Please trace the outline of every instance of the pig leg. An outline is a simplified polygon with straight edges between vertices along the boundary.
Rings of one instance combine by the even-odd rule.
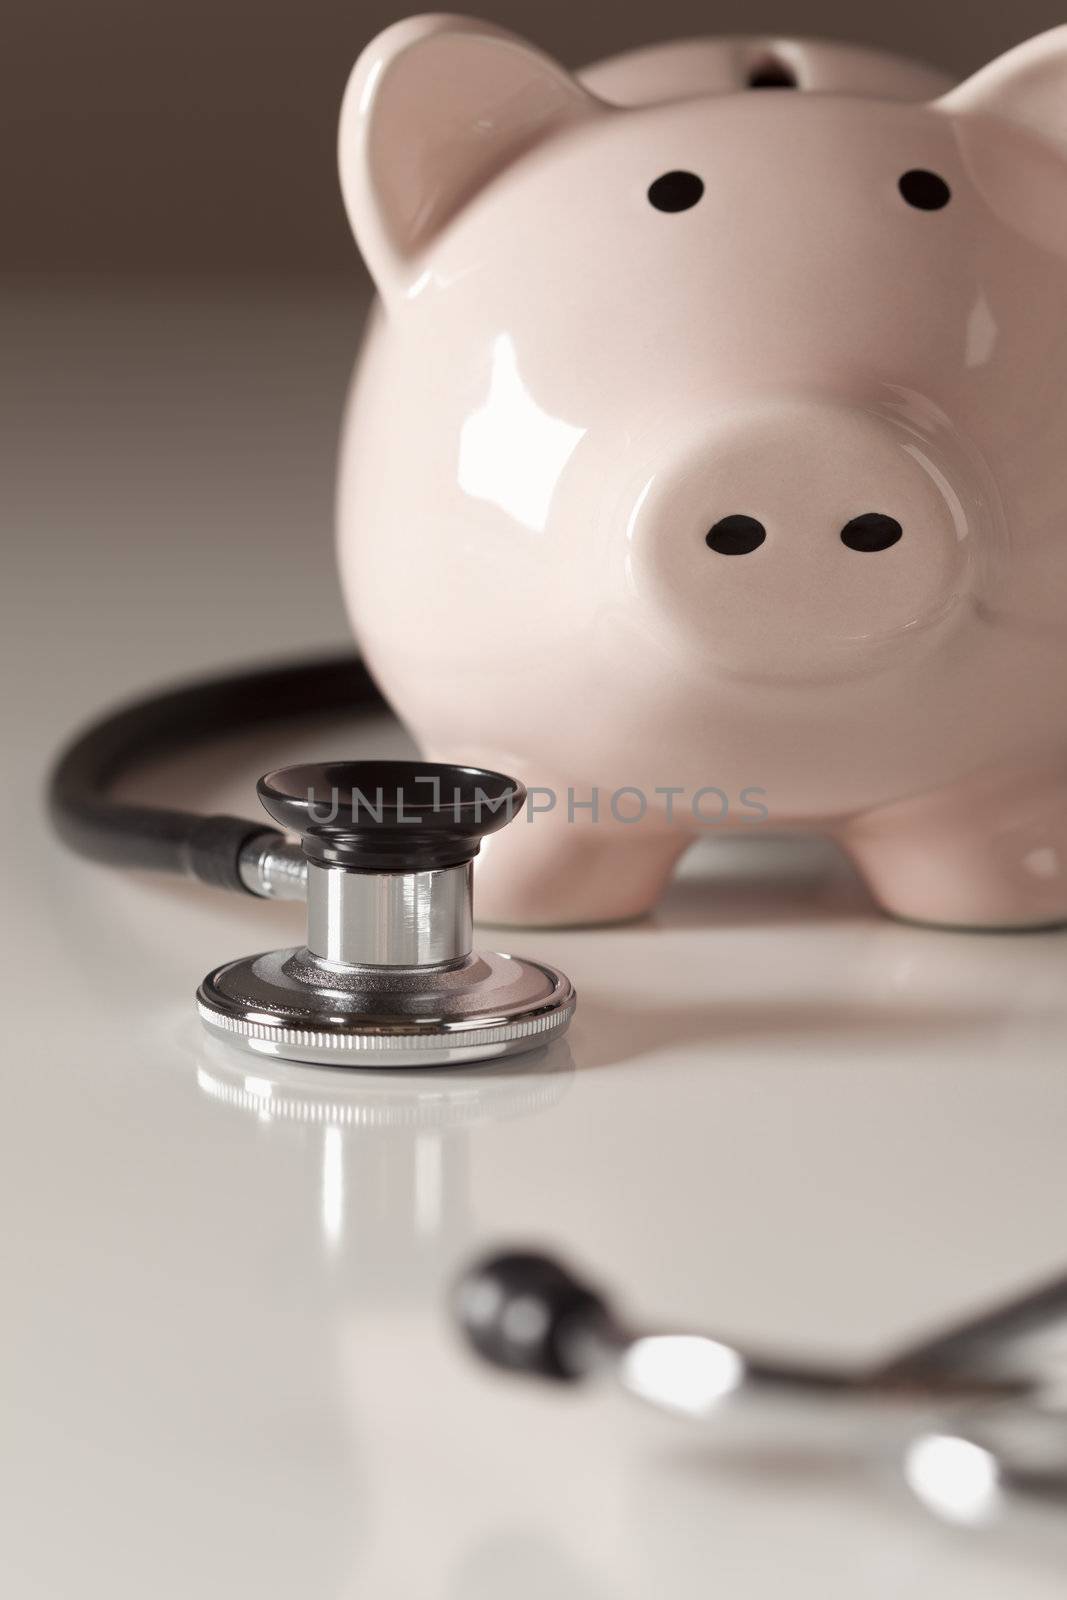
[[[839,835],[878,903],[891,914],[917,922],[975,929],[1020,929],[1046,927],[1067,922],[1067,772],[1018,773],[1013,781],[986,778],[935,796],[905,802],[853,820]]]
[[[526,809],[506,828],[484,840],[475,864],[475,916],[480,922],[533,926],[555,926],[617,922],[645,914],[655,905],[672,873],[676,861],[692,841],[684,830],[657,820],[622,824],[602,815],[594,823],[586,812],[576,809],[573,821],[567,817],[567,784],[540,786],[530,797],[533,808],[544,807],[549,791],[558,798],[552,810]],[[482,753],[476,764],[507,771],[507,760],[495,760]]]
[[[691,840],[678,832],[643,835],[639,824],[624,833],[537,816],[530,824],[522,818],[505,831],[485,841],[475,868],[475,911],[479,921],[516,925],[541,926],[609,923],[638,917],[650,911],[661,895],[678,858]]]

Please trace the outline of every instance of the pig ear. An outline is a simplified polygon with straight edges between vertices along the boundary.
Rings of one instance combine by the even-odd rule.
[[[1059,26],[1008,51],[937,101],[937,107],[955,116],[992,118],[1032,133],[1067,156],[1067,25]]]
[[[488,182],[518,156],[557,131],[608,111],[555,62],[514,36],[485,23],[454,16],[424,16],[394,24],[369,45],[357,61],[344,96],[339,131],[339,163],[343,195],[354,234],[382,294],[401,292],[414,276],[417,259],[439,230]]]

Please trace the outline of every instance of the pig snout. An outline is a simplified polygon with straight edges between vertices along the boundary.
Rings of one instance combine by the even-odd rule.
[[[669,459],[645,465],[628,523],[632,585],[725,669],[754,678],[822,680],[828,675],[873,669],[900,651],[916,648],[957,612],[974,587],[979,547],[989,542],[990,495],[960,443],[944,428],[935,431],[889,414],[836,403],[798,401],[729,408],[708,426],[665,448]]]

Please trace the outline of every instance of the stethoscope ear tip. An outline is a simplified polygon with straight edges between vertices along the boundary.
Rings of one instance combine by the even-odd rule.
[[[508,1371],[562,1381],[574,1381],[583,1376],[583,1367],[575,1358],[575,1347],[582,1330],[607,1319],[607,1307],[599,1295],[554,1258],[532,1251],[511,1250],[486,1256],[466,1269],[453,1288],[452,1305],[455,1320],[467,1343],[485,1362]]]

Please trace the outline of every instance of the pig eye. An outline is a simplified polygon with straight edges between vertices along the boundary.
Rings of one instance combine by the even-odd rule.
[[[926,210],[935,210],[943,208],[951,199],[951,192],[947,183],[938,175],[930,171],[919,169],[913,169],[903,173],[898,185],[901,194],[907,203],[916,208]]]
[[[648,199],[654,208],[668,213],[684,211],[696,205],[704,193],[704,185],[701,179],[691,172],[676,170],[664,174],[651,184],[647,193]]]

